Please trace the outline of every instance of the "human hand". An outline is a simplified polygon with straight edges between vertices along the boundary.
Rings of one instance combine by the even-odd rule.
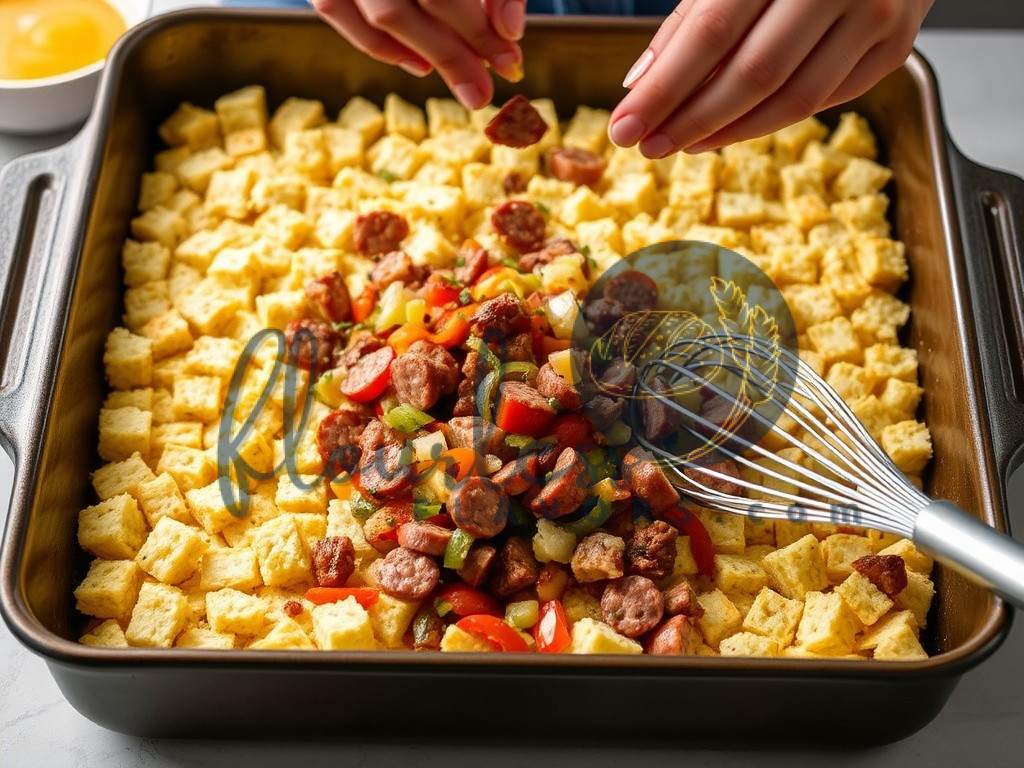
[[[436,68],[456,97],[469,109],[478,109],[489,103],[493,95],[493,84],[485,66],[486,61],[501,76],[513,80],[521,76],[522,54],[517,41],[523,34],[526,0],[360,0],[313,0],[313,5],[326,21],[361,51],[381,61],[399,66],[413,75],[424,76]]]
[[[657,159],[679,150],[695,153],[770,133],[828,107],[860,95],[906,60],[919,28],[934,0],[683,0],[662,25],[649,46],[629,72],[623,85],[631,89],[612,113],[609,132],[613,142],[624,147],[639,143],[643,155]]]

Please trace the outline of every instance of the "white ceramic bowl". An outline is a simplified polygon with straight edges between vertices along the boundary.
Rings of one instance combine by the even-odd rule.
[[[104,60],[65,74],[44,78],[25,80],[0,80],[0,132],[27,134],[47,133],[81,124],[91,111]],[[139,24],[149,16],[151,11],[151,0],[106,0],[121,15],[129,29]]]

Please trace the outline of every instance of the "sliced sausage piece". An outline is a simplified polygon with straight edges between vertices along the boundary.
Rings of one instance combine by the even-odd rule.
[[[634,447],[625,456],[623,462],[623,476],[635,497],[645,500],[651,507],[654,512],[659,512],[676,504],[679,500],[679,495],[651,454],[642,448]]]
[[[316,541],[311,550],[311,555],[313,575],[318,585],[322,587],[342,587],[355,570],[355,560],[354,545],[348,536],[332,536]]]
[[[617,301],[626,307],[629,312],[636,312],[655,309],[657,305],[659,293],[657,285],[653,279],[642,272],[635,270],[627,270],[610,279],[604,289],[604,296]]]
[[[347,346],[342,351],[336,348],[338,364],[348,369],[357,364],[362,357],[381,348],[384,344],[372,333],[365,330],[357,330],[351,333]]]
[[[379,448],[372,452],[363,454],[358,470],[358,484],[361,489],[376,498],[382,500],[394,499],[406,493],[410,487],[412,476],[412,465],[404,463],[403,446],[390,445]]]
[[[491,476],[491,480],[508,496],[518,496],[541,481],[539,462],[539,454],[532,452],[520,456],[506,464]]]
[[[568,382],[552,368],[548,362],[539,368],[537,376],[536,388],[538,393],[545,398],[553,398],[557,400],[563,409],[572,410],[578,410],[581,406],[580,397],[574,386]]]
[[[386,504],[372,514],[363,523],[364,536],[369,544],[379,552],[384,553],[393,549],[398,546],[397,537],[397,530],[403,525],[410,522],[414,519],[414,512],[413,505],[407,502]]]
[[[601,598],[602,619],[618,632],[630,638],[635,638],[651,630],[661,621],[664,611],[664,601],[661,593],[651,580],[642,576],[630,575],[609,582],[605,588]]]
[[[547,162],[551,174],[560,180],[571,182],[575,184],[593,186],[601,180],[605,167],[605,162],[600,156],[578,147],[557,147],[551,149],[547,155]]]
[[[526,184],[520,173],[514,171],[507,174],[502,181],[502,186],[506,195],[520,194],[526,190]]]
[[[706,487],[730,495],[743,496],[745,489],[737,483],[715,477],[703,471],[697,467],[686,467],[683,471],[685,476]],[[720,473],[736,479],[741,477],[737,464],[733,459],[727,458],[721,461],[707,465],[708,470]]]
[[[460,255],[463,260],[463,264],[455,269],[455,278],[466,285],[473,285],[488,268],[489,264],[489,259],[487,250],[481,247],[469,249],[464,249]]]
[[[440,575],[440,569],[435,559],[402,547],[389,551],[385,557],[375,561],[372,566],[374,575],[381,589],[391,597],[407,600],[418,600],[427,596],[437,585]]]
[[[677,552],[678,531],[663,521],[657,520],[649,525],[635,530],[626,548],[626,557],[629,573],[640,575],[656,580],[660,580],[672,572]]]
[[[441,385],[442,393],[449,394],[455,391],[460,378],[459,366],[455,359],[444,347],[424,340],[414,342],[409,348],[408,352],[422,355],[431,361],[436,367],[441,378]]]
[[[330,274],[310,281],[305,285],[305,293],[307,300],[314,308],[322,318],[330,322],[342,322],[349,317],[351,306],[349,294],[345,283],[339,272],[335,271]]]
[[[387,446],[402,446],[404,441],[400,434],[394,429],[377,419],[371,419],[366,425],[359,436],[359,448],[363,454],[371,453],[379,448]]]
[[[343,471],[351,473],[358,464],[361,453],[358,444],[362,430],[362,418],[357,412],[346,410],[336,410],[327,415],[318,426],[317,435],[317,447],[328,473],[328,477],[335,477]]]
[[[633,392],[636,376],[636,370],[635,366],[621,359],[616,359],[609,364],[600,375],[598,387],[604,392],[619,396],[628,396]]]
[[[653,441],[661,440],[677,432],[677,413],[663,400],[671,397],[671,389],[662,377],[656,375],[650,382],[651,389],[661,397],[648,396],[641,399],[641,411],[645,434],[648,440]]]
[[[529,507],[532,512],[550,519],[556,519],[571,514],[579,508],[588,493],[590,484],[588,464],[583,456],[574,448],[568,447],[560,453],[554,467],[552,479],[547,482],[535,499],[530,502]]]
[[[490,538],[500,533],[505,527],[508,516],[508,498],[491,479],[470,475],[454,487],[448,502],[449,515],[458,527],[477,538]]]
[[[539,572],[539,567],[533,556],[532,547],[525,539],[513,536],[506,540],[499,553],[490,582],[490,589],[498,597],[508,597],[522,590],[528,589],[536,582]]]
[[[453,418],[441,427],[451,448],[471,448],[481,455],[491,454],[500,456],[509,452],[504,443],[505,431],[479,416],[464,416]]]
[[[903,591],[908,584],[908,580],[905,561],[898,555],[870,555],[857,559],[852,563],[852,567],[867,578],[889,597],[893,597]]]
[[[652,655],[692,655],[696,653],[701,641],[699,634],[691,621],[686,616],[678,615],[670,618],[650,634],[645,643],[645,651]]]
[[[512,200],[500,204],[492,213],[491,224],[503,243],[523,253],[537,250],[543,245],[546,228],[546,221],[540,211],[528,201]]]
[[[534,106],[522,94],[517,94],[502,106],[485,128],[484,132],[492,143],[517,148],[523,148],[534,145],[540,141],[548,129],[548,125]]]
[[[666,614],[688,616],[694,618],[700,618],[705,611],[697,600],[690,583],[684,579],[677,584],[662,592]]]
[[[474,334],[483,338],[488,342],[504,340],[503,338],[493,339],[487,337],[493,335],[493,329],[500,333],[504,338],[516,333],[528,330],[530,321],[522,301],[514,293],[504,293],[481,304],[471,319],[472,325],[471,329]]]
[[[590,329],[597,334],[603,334],[617,322],[629,314],[629,310],[619,301],[606,297],[602,297],[586,301],[583,310],[584,317]]]
[[[497,557],[497,549],[489,544],[479,543],[473,543],[461,567],[456,572],[468,585],[475,587],[479,587],[486,581],[490,574]]]
[[[360,402],[368,402],[381,394],[386,386],[386,377],[394,359],[394,350],[389,347],[383,347],[362,357],[349,371],[338,387],[343,394]],[[374,389],[380,389],[371,397],[367,397]]]
[[[536,363],[533,350],[533,335],[527,332],[523,332],[514,335],[508,339],[504,351],[504,355],[507,362],[525,362]]]
[[[458,396],[453,408],[452,415],[455,417],[473,417],[476,413],[474,398],[475,390],[473,381],[469,379],[464,379],[459,383],[457,391]]]
[[[382,290],[394,282],[401,282],[408,287],[422,280],[422,271],[414,265],[410,257],[402,250],[393,250],[380,257],[370,274],[370,281],[378,290]]]
[[[586,401],[584,409],[594,425],[598,429],[604,431],[609,429],[622,418],[626,407],[626,401],[622,398],[613,398],[602,396],[597,396]]]
[[[559,256],[579,253],[576,246],[569,238],[552,238],[539,250],[527,253],[520,257],[518,266],[521,272],[531,272],[534,268],[547,265]]]
[[[331,367],[335,348],[339,341],[338,335],[333,329],[330,323],[316,320],[302,319],[289,323],[285,331],[285,339],[288,363],[307,370],[315,370],[322,373]],[[293,343],[297,348],[293,349]]]
[[[398,528],[397,540],[399,545],[416,552],[434,556],[442,556],[452,535],[452,531],[428,522],[410,522],[402,525]]]
[[[442,395],[442,376],[430,359],[420,354],[408,352],[397,356],[391,367],[391,379],[397,396],[400,401],[422,411],[426,411],[433,407]]]
[[[570,565],[575,579],[581,583],[590,583],[603,580],[621,578],[624,574],[624,560],[625,542],[621,538],[598,530],[583,538],[578,544],[572,556]]]
[[[402,215],[389,211],[377,210],[358,216],[355,222],[354,231],[354,243],[356,248],[360,253],[370,256],[389,253],[398,249],[401,243],[409,234],[409,228],[408,223]]]

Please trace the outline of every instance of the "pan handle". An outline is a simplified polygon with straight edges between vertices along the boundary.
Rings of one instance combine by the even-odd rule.
[[[961,234],[980,360],[984,373],[984,389],[996,462],[1004,483],[1018,466],[1024,463],[1024,305],[1024,181],[1020,177],[977,164],[969,160],[951,143],[950,154],[961,225]]]
[[[76,149],[82,139],[77,138],[59,147],[19,158],[0,169],[0,277],[0,445],[18,460],[33,422],[40,417],[33,395],[39,395],[39,383],[47,380],[48,369],[56,358],[53,349],[59,342],[59,331],[53,322],[64,315],[68,272],[74,270],[70,260],[49,258],[56,245],[64,240],[74,217],[62,214],[62,209],[75,192],[71,188],[75,177]]]

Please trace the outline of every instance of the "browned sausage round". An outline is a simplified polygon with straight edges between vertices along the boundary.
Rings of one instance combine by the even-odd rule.
[[[635,270],[627,270],[609,280],[604,289],[604,296],[617,301],[624,305],[629,312],[634,312],[654,309],[657,304],[659,294],[657,285],[654,280],[642,272]]]
[[[550,363],[546,363],[538,370],[536,385],[537,392],[543,397],[556,399],[564,410],[578,410],[581,406],[580,397],[574,386],[568,382],[551,367]]]
[[[539,142],[549,127],[536,109],[522,94],[518,94],[502,106],[485,128],[485,133],[492,143],[517,148],[524,148]]]
[[[654,628],[661,620],[664,610],[664,601],[661,593],[651,580],[641,576],[632,575],[611,581],[607,585],[601,598],[602,619],[617,631],[628,637],[635,638]]]
[[[405,218],[399,214],[390,211],[378,210],[358,216],[355,223],[354,232],[354,243],[358,251],[365,255],[375,255],[388,253],[397,250],[402,242],[409,234],[409,227]]]
[[[504,192],[509,195],[522,193],[526,188],[523,178],[518,172],[509,172],[503,179],[502,184]]]
[[[427,596],[436,586],[440,576],[439,566],[434,559],[426,555],[412,551],[402,546],[389,552],[385,557],[374,562],[372,568],[377,581],[383,591],[393,597],[406,600],[418,600]]]
[[[546,221],[538,209],[529,202],[517,200],[503,202],[493,211],[491,218],[492,227],[505,244],[524,253],[537,250],[542,246],[545,237]]]
[[[376,498],[384,500],[397,498],[406,492],[411,484],[412,465],[404,462],[403,447],[398,445],[386,445],[369,453],[363,452],[358,469],[358,484],[361,489]]]
[[[626,454],[623,461],[623,477],[636,498],[645,500],[655,512],[672,507],[679,499],[679,495],[654,459],[653,455],[641,448],[635,447]]]
[[[653,655],[669,655],[694,654],[699,644],[699,638],[692,623],[686,616],[678,615],[667,620],[648,637],[644,647],[647,653]]]
[[[664,401],[671,399],[671,389],[665,380],[659,376],[655,376],[650,382],[650,388],[656,393],[658,393],[664,397],[645,396],[641,401],[641,411],[645,434],[648,440],[653,441],[664,439],[677,431],[677,416],[675,410]]]
[[[529,504],[530,511],[553,520],[570,514],[578,509],[588,494],[589,486],[589,474],[587,462],[575,448],[567,447],[560,453],[554,467],[552,479],[548,481],[538,495]]]
[[[407,502],[386,504],[372,514],[363,523],[364,536],[368,544],[381,553],[387,552],[398,546],[397,539],[397,529],[401,526],[412,521],[414,517],[413,505]]]
[[[358,413],[345,410],[337,410],[329,414],[321,421],[317,431],[317,445],[319,453],[327,468],[331,477],[337,476],[342,471],[351,473],[358,464],[361,452],[358,446],[359,437],[362,431],[362,419]]]
[[[434,364],[424,355],[408,352],[397,357],[392,364],[391,369],[392,383],[399,401],[426,412],[435,405],[441,396],[442,384],[441,375]]]
[[[370,280],[377,289],[382,290],[394,282],[401,282],[410,287],[423,279],[424,269],[414,265],[408,254],[400,250],[393,250],[379,257],[378,261],[370,273]]]
[[[660,520],[656,520],[652,524],[635,530],[626,547],[625,554],[629,573],[648,577],[652,579],[661,579],[671,573],[676,559],[678,532],[675,528]]]
[[[745,489],[740,485],[730,480],[718,478],[704,472],[699,467],[686,467],[683,471],[685,475],[696,482],[713,490],[732,495],[744,495]],[[736,462],[729,457],[721,461],[707,465],[706,469],[740,480],[740,473]]]
[[[688,581],[684,579],[675,585],[663,592],[665,612],[670,615],[679,615],[697,618],[701,617],[704,611]]]
[[[311,555],[313,574],[318,585],[322,587],[343,587],[354,571],[354,547],[350,538],[346,536],[332,536],[316,541],[311,550]]]
[[[527,453],[506,464],[491,476],[492,481],[506,494],[511,497],[522,494],[541,480],[539,464],[539,455],[535,453]]]
[[[491,545],[480,543],[474,543],[470,549],[461,568],[456,571],[460,578],[473,587],[480,587],[488,577],[497,557],[497,550]]]
[[[852,567],[867,578],[889,597],[893,597],[906,588],[908,581],[905,561],[898,555],[868,555],[853,561]]]
[[[489,538],[495,536],[503,530],[507,522],[508,510],[508,499],[491,479],[470,475],[455,487],[448,502],[449,513],[457,526],[476,538]]]
[[[400,526],[397,533],[399,545],[408,549],[428,555],[439,556],[443,555],[453,532],[440,526],[427,522],[409,522]]]
[[[604,160],[597,155],[581,148],[573,147],[557,147],[550,150],[547,155],[547,161],[551,174],[560,180],[571,182],[575,184],[592,186],[601,180],[605,166]]]
[[[506,337],[515,332],[528,330],[530,321],[522,301],[514,293],[504,293],[482,303],[471,317],[473,334],[483,337],[490,344],[492,340],[486,332],[491,329],[495,329]]]
[[[586,301],[583,310],[584,316],[591,329],[596,333],[603,333],[629,313],[626,307],[619,301],[606,297],[601,297],[593,300]]]
[[[460,379],[459,365],[451,354],[442,346],[423,340],[419,340],[410,345],[408,352],[422,355],[431,361],[436,366],[441,379],[441,390],[445,395],[455,391]]]
[[[349,294],[344,281],[340,274],[336,271],[328,275],[309,281],[305,287],[305,294],[309,302],[325,320],[332,322],[342,322],[349,317],[351,307]]]
[[[329,323],[315,320],[301,319],[290,323],[286,328],[285,337],[288,362],[306,370],[313,370],[315,360],[316,371],[321,374],[331,366],[335,347],[340,339]],[[312,346],[309,336],[312,335]],[[293,342],[297,348],[293,350]]]
[[[521,537],[513,536],[507,539],[498,555],[489,584],[490,591],[499,597],[506,598],[530,587],[536,583],[540,569],[534,557],[531,544]]]
[[[471,248],[464,247],[460,255],[463,261],[462,265],[457,267],[455,271],[455,278],[468,286],[476,282],[483,273],[488,269],[489,259],[487,250],[481,247]]]
[[[551,263],[554,259],[560,256],[578,253],[576,245],[569,238],[559,237],[550,240],[539,250],[527,253],[520,257],[518,266],[520,272],[529,272],[539,266],[544,266]]]
[[[394,350],[390,347],[383,347],[362,357],[348,372],[346,376],[339,386],[339,390],[348,397],[358,397],[373,382],[377,381],[386,373],[394,358]]]

